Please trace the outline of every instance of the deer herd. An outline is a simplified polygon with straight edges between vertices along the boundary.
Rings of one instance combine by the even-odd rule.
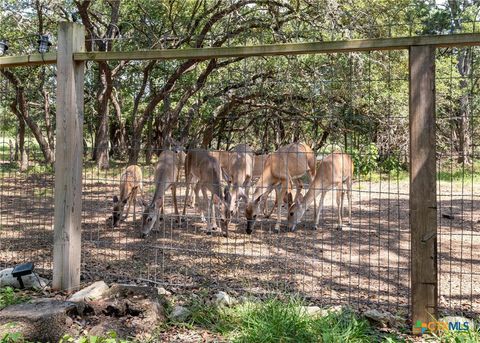
[[[177,144],[171,149],[162,151],[156,164],[154,177],[155,191],[149,203],[144,198],[142,170],[138,165],[130,165],[120,177],[120,197],[113,196],[113,212],[111,219],[114,228],[127,218],[132,204],[136,203],[139,196],[143,208],[142,221],[142,237],[147,237],[164,216],[165,193],[171,189],[175,215],[179,220],[187,217],[187,206],[193,206],[207,223],[207,234],[217,228],[218,218],[223,235],[227,238],[230,219],[239,213],[240,203],[244,203],[246,222],[246,233],[251,234],[263,206],[263,217],[269,217],[276,208],[277,212],[276,218],[275,231],[279,232],[281,224],[281,209],[284,203],[287,208],[287,226],[290,231],[294,231],[312,202],[317,206],[314,230],[318,228],[325,196],[328,191],[336,189],[336,198],[338,221],[338,227],[341,228],[343,223],[343,205],[345,192],[348,199],[348,222],[351,218],[352,200],[353,160],[347,153],[333,152],[317,162],[315,154],[307,144],[293,143],[281,147],[275,152],[264,155],[255,155],[254,151],[248,144],[240,144],[230,151],[210,151],[203,149],[192,149],[186,152]],[[181,217],[178,209],[177,194],[182,168],[185,172],[186,191]],[[276,194],[275,204],[269,214],[267,200],[273,190]],[[302,195],[304,175],[308,180],[309,186],[307,192]],[[193,195],[189,192],[193,185]],[[203,201],[199,199],[202,192]],[[253,192],[250,196],[250,187]]]

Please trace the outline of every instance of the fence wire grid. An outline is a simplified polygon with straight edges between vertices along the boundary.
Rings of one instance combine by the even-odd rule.
[[[209,83],[187,102],[171,132],[171,141],[166,140],[162,133],[179,98],[173,97],[168,106],[164,103],[147,124],[142,137],[129,138],[122,147],[110,145],[110,168],[101,170],[91,158],[95,153],[94,91],[86,91],[85,113],[82,238],[82,282],[103,278],[109,281],[151,283],[182,291],[205,287],[264,296],[277,293],[298,293],[321,305],[345,304],[359,309],[380,308],[397,313],[408,313],[410,302],[410,263],[408,142],[408,53],[401,51],[313,55],[294,57],[253,57],[227,65],[219,81]],[[252,148],[253,172],[249,200],[262,179],[259,174],[271,153],[291,143],[302,142],[313,149],[314,170],[328,154],[343,152],[353,159],[352,209],[351,222],[338,229],[336,191],[326,193],[318,230],[312,229],[319,206],[318,200],[310,206],[294,232],[287,230],[288,197],[282,198],[280,231],[276,232],[277,211],[267,218],[260,203],[253,234],[246,234],[245,199],[239,199],[238,210],[230,218],[228,238],[223,237],[220,226],[210,234],[200,212],[187,203],[185,216],[174,214],[171,189],[164,192],[164,215],[147,238],[141,237],[143,202],[150,204],[154,196],[156,163],[167,144],[188,154],[203,146],[213,157],[246,143]],[[461,74],[457,69],[459,51],[437,49],[436,85],[439,302],[441,311],[478,316],[480,307],[480,226],[478,92],[477,48],[464,49],[471,58],[468,73]],[[5,268],[21,262],[34,261],[40,274],[50,277],[52,272],[54,171],[44,160],[53,147],[55,84],[46,82],[25,87],[17,85],[2,71],[0,78],[1,177],[0,206],[0,267]],[[113,197],[120,197],[120,184],[134,146],[140,147],[137,163],[142,171],[143,195],[139,192],[127,218],[116,227],[112,225]],[[184,164],[178,163],[177,197],[180,214],[183,209],[187,185]],[[27,71],[46,79],[54,77],[55,67],[35,67]],[[306,168],[298,175],[304,197],[310,187]],[[220,174],[222,194],[230,175],[225,166]],[[99,70],[91,64],[86,73],[86,86]],[[267,211],[275,206],[275,190],[266,199]],[[286,168],[301,168],[298,158],[286,163]],[[160,67],[167,70],[178,62],[167,61]],[[113,84],[121,98],[123,85]],[[198,66],[193,75],[200,77],[203,69]],[[23,100],[27,107],[27,118],[20,105]],[[292,198],[298,195],[292,182]],[[25,125],[23,144],[20,126]],[[279,152],[283,161],[289,153]],[[315,193],[320,194],[325,187],[319,186]],[[349,205],[345,197],[345,217]],[[227,154],[227,167],[233,155]],[[292,155],[304,156],[297,149]]]

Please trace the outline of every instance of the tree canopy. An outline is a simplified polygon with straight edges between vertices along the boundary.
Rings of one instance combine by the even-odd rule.
[[[216,59],[209,60],[88,62],[86,71],[85,88],[85,147],[99,167],[108,168],[111,159],[133,162],[145,159],[148,164],[155,152],[176,140],[187,146],[227,149],[240,142],[247,142],[258,151],[269,151],[291,141],[305,141],[320,153],[332,142],[354,154],[372,154],[387,169],[400,168],[406,160],[408,145],[408,53],[404,51]],[[0,38],[8,39],[10,55],[34,52],[37,34],[50,34],[54,45],[57,21],[77,21],[85,26],[87,51],[128,51],[142,49],[175,49],[336,40],[477,32],[480,6],[478,1],[449,1],[437,6],[434,1],[266,0],[167,0],[151,1],[129,0],[91,1],[21,1],[5,0],[0,6]],[[479,136],[477,108],[478,100],[478,54],[475,48],[437,49],[437,119],[439,152],[456,156],[459,162],[470,162],[476,153],[473,142]],[[46,163],[53,163],[55,115],[55,66],[1,70],[0,114],[3,136],[14,137],[22,151],[25,136],[34,138]]]

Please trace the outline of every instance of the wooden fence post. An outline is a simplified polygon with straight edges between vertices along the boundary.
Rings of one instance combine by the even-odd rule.
[[[410,203],[411,257],[411,290],[412,320],[414,329],[418,321],[427,323],[437,318],[438,283],[437,278],[437,213],[436,190],[436,156],[435,117],[435,47],[428,45],[423,46],[411,46],[409,50],[409,82],[410,92],[409,97],[410,119]]]
[[[55,169],[54,265],[53,270],[53,289],[72,290],[78,288],[80,284],[81,238],[82,188],[83,121],[84,111],[84,62],[74,62],[72,53],[85,51],[85,35],[83,26],[75,23],[65,22],[59,24],[58,35],[57,62],[56,125]]]

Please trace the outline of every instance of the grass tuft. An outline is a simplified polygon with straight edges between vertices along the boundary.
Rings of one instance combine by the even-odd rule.
[[[388,337],[373,329],[367,320],[356,315],[353,311],[345,309],[339,312],[332,312],[325,316],[313,316],[307,313],[302,300],[294,297],[285,299],[273,298],[260,302],[247,302],[231,307],[219,307],[198,298],[190,302],[187,306],[192,313],[187,323],[170,323],[170,325],[181,326],[192,329],[200,327],[222,335],[230,342],[239,343],[257,342],[261,343],[292,342],[304,343],[311,342],[375,342],[380,341],[399,342],[394,336]]]
[[[19,296],[12,287],[3,287],[5,288],[0,288],[0,310],[8,306],[25,302],[29,300],[29,298],[24,296]]]
[[[428,342],[449,343],[476,343],[480,342],[480,332],[477,328],[473,330],[463,331],[453,331],[455,330],[443,331],[438,334],[433,334],[425,340]]]

